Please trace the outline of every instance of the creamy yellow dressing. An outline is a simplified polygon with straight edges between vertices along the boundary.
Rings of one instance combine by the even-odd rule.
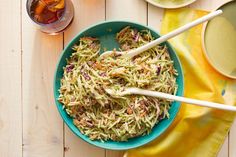
[[[223,11],[223,15],[215,18],[208,23],[206,29],[204,42],[205,42],[206,51],[207,55],[214,67],[220,71],[224,74],[229,75],[233,77],[236,77],[236,1],[234,1],[223,5],[220,9],[224,10]]]
[[[169,6],[179,4],[181,4],[190,0],[156,0],[156,2],[160,3],[160,4]]]

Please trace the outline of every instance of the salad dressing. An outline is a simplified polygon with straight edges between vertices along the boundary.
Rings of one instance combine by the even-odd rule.
[[[206,50],[206,54],[208,58],[212,64],[217,70],[226,75],[236,78],[236,1],[232,1],[219,8],[223,10],[224,11],[222,15],[211,20],[207,25],[205,32],[205,37],[204,41]]]

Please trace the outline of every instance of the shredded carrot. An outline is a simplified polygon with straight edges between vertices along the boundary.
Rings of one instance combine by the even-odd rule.
[[[126,87],[135,87],[168,93],[175,94],[177,88],[176,79],[177,72],[174,68],[173,63],[169,55],[168,50],[165,46],[157,46],[139,55],[132,59],[121,56],[116,56],[114,54],[103,59],[99,58],[100,44],[98,39],[89,37],[80,38],[79,44],[73,47],[74,52],[70,57],[64,70],[64,74],[61,80],[60,95],[58,99],[62,104],[67,113],[74,119],[74,124],[78,127],[80,131],[91,139],[104,141],[108,140],[121,141],[125,141],[133,137],[149,134],[151,130],[161,119],[168,118],[169,114],[168,112],[171,102],[168,100],[144,96],[136,95],[122,96],[115,98],[106,93],[104,89],[108,87],[114,90],[121,90]],[[149,31],[145,30],[141,31],[126,27],[117,34],[116,39],[120,44],[121,50],[126,51],[138,47],[151,41],[153,38]]]

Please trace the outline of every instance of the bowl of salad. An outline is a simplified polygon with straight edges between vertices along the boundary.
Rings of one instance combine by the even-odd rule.
[[[175,52],[167,41],[132,58],[132,59],[113,54],[106,57],[98,57],[105,51],[110,50],[129,51],[147,43],[159,37],[158,33],[149,27],[136,23],[124,21],[107,21],[90,27],[84,30],[74,37],[64,50],[57,65],[54,81],[54,96],[56,105],[62,118],[72,132],[85,141],[91,144],[102,148],[116,150],[124,150],[138,147],[148,143],[160,136],[171,124],[175,118],[180,107],[180,103],[168,100],[138,95],[131,95],[116,97],[111,96],[105,90],[107,87],[115,89],[119,89],[125,87],[135,87],[183,96],[183,76],[181,64]]]

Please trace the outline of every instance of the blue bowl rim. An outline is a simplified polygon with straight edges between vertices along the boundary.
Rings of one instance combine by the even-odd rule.
[[[58,59],[58,61],[56,65],[56,68],[53,81],[53,89],[55,105],[56,105],[61,117],[62,117],[63,121],[74,134],[81,139],[86,142],[92,145],[97,147],[106,149],[111,150],[126,150],[136,148],[144,145],[151,142],[157,138],[161,135],[168,129],[175,119],[178,114],[179,111],[181,106],[181,103],[179,103],[179,105],[176,110],[176,114],[175,115],[168,125],[165,130],[161,131],[158,136],[148,141],[142,142],[143,143],[138,143],[134,146],[125,147],[121,148],[111,147],[113,148],[106,146],[100,146],[94,143],[92,142],[94,141],[88,140],[86,139],[77,134],[74,129],[73,130],[67,121],[66,121],[64,116],[63,115],[63,110],[62,112],[57,104],[58,102],[56,96],[56,90],[57,92],[56,85],[56,77],[59,69],[59,65],[61,61],[64,54],[68,48],[71,48],[71,43],[77,39],[79,35],[83,34],[83,33],[92,28],[102,24],[111,23],[121,22],[129,24],[129,23],[137,25],[144,27],[153,32],[154,32],[160,36],[161,36],[159,32],[155,31],[154,29],[149,26],[146,26],[137,22],[135,22],[124,20],[108,20],[106,21],[102,21],[85,28],[75,35],[69,42],[65,48],[64,46],[64,48]],[[182,65],[180,60],[177,54],[171,44],[167,41],[165,41],[171,49],[172,49],[176,56],[177,61],[178,59],[179,66],[181,70],[182,78],[182,90],[180,94],[181,95],[183,95],[184,89],[184,78]]]

